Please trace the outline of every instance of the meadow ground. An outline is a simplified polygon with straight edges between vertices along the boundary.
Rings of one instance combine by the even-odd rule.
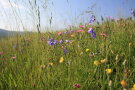
[[[0,88],[5,90],[8,89],[16,89],[20,90],[29,89],[41,90],[39,89],[50,90],[72,90],[76,89],[85,90],[113,90],[130,89],[135,90],[135,21],[129,19],[123,20],[125,19],[121,19],[117,21],[111,20],[105,21],[105,22],[96,26],[90,25],[82,25],[79,27],[73,27],[67,31],[52,32],[48,32],[40,34],[35,33],[31,34],[27,34],[22,36],[8,37],[0,40]]]

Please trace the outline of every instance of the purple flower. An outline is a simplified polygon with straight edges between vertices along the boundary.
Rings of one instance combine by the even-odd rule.
[[[64,51],[64,55],[65,54],[68,52],[66,48],[62,51]]]
[[[65,31],[64,34],[67,34],[68,32],[69,31]]]
[[[62,44],[63,42],[63,40],[61,40],[60,39],[59,44]]]
[[[70,43],[70,40],[65,40],[66,43]]]
[[[70,33],[73,33],[75,31],[71,30]]]
[[[48,44],[52,46],[57,44],[57,40],[54,40],[52,37],[48,42]]]
[[[93,14],[90,18],[89,24],[90,23],[92,23],[96,20],[94,15]]]
[[[88,33],[90,33],[90,34],[94,32],[94,29],[93,28],[89,28]]]
[[[91,37],[96,38],[96,34],[93,28],[90,28],[88,31],[89,34],[91,34]]]
[[[48,40],[53,41],[55,40],[52,38]]]
[[[96,33],[92,33],[91,36],[91,37],[96,38]]]

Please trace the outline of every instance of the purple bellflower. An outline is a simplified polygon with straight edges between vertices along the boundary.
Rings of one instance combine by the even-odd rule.
[[[94,15],[93,14],[90,18],[89,24],[90,23],[92,23],[96,20]]]
[[[54,40],[52,37],[48,42],[48,44],[52,46],[57,44],[57,40]]]
[[[89,35],[90,33],[92,38],[96,38],[96,33],[93,28],[90,28],[88,31]]]

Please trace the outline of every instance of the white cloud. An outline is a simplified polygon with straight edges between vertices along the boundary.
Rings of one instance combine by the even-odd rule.
[[[0,7],[3,8],[12,8],[12,7],[21,9],[24,8],[22,5],[17,4],[13,2],[11,2],[4,0],[0,0]]]

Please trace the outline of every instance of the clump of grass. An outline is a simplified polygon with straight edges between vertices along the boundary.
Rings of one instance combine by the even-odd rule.
[[[71,90],[75,88],[79,88],[83,90],[103,89],[104,90],[123,89],[121,88],[128,89],[132,88],[132,87],[135,82],[135,53],[135,22],[129,19],[122,19],[118,21],[107,21],[100,25],[96,26],[86,25],[84,27],[80,27],[72,31],[62,31],[61,33],[55,32],[51,33],[47,32],[45,33],[41,33],[39,37],[38,33],[28,34],[18,37],[14,37],[0,40],[0,82],[0,89],[30,89],[63,90],[67,89]],[[93,27],[94,33],[88,33],[89,28]],[[96,33],[96,37],[90,37]],[[53,43],[55,39],[57,43]],[[50,39],[53,38],[54,40]]]

